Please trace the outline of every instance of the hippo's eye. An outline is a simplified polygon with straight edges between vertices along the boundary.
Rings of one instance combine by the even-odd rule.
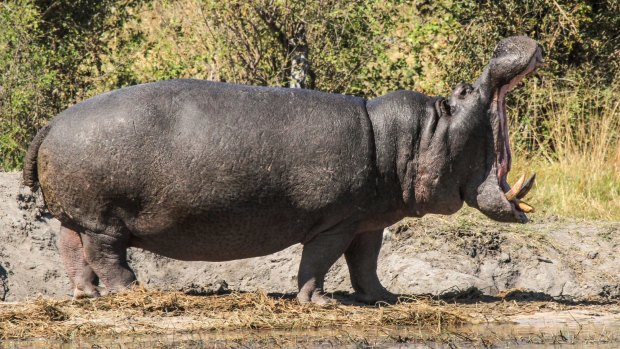
[[[473,87],[469,84],[462,83],[457,86],[455,93],[458,97],[462,99],[463,98],[467,95],[471,93],[473,91]]]

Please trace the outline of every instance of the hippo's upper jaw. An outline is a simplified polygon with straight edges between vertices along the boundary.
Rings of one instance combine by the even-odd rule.
[[[511,167],[511,155],[505,98],[507,93],[513,89],[525,76],[535,71],[538,66],[542,64],[542,49],[535,41],[525,37],[512,37],[501,41],[495,49],[491,62],[474,85],[481,95],[490,98],[490,105],[489,112],[493,134],[494,161],[484,182],[478,186],[476,198],[469,203],[491,218],[500,221],[525,223],[528,219],[525,213],[533,210],[530,206],[520,201],[529,191],[533,185],[535,176],[530,177],[526,182],[524,175],[511,188],[506,179]]]
[[[501,41],[496,48],[490,63],[474,84],[461,83],[456,86],[449,98],[430,97],[412,92],[400,91],[376,98],[366,104],[375,135],[377,166],[385,184],[379,191],[399,199],[404,213],[411,216],[421,216],[428,213],[451,214],[459,210],[464,202],[495,220],[507,222],[524,222],[528,219],[524,214],[532,208],[520,200],[532,186],[533,178],[528,181],[519,180],[512,190],[505,181],[510,168],[510,151],[505,101],[506,94],[526,75],[534,71],[542,60],[542,50],[536,42],[526,37],[511,37]],[[388,184],[399,183],[397,187]]]

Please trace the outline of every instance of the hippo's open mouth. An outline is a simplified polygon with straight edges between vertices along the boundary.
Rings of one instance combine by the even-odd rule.
[[[494,130],[497,176],[500,187],[505,194],[506,201],[509,201],[515,216],[519,221],[527,220],[525,213],[533,212],[534,208],[520,200],[529,192],[533,185],[535,180],[535,173],[526,181],[523,174],[511,188],[507,181],[507,175],[511,168],[511,154],[509,136],[508,123],[505,100],[507,93],[511,91],[524,77],[533,72],[542,64],[542,51],[538,47],[536,52],[531,59],[528,66],[522,72],[511,79],[508,83],[501,86],[494,92],[491,110],[495,112],[499,120],[498,129]]]

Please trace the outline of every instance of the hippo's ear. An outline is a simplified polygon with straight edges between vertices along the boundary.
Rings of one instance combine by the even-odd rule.
[[[448,101],[449,100],[443,99],[442,99],[439,105],[439,108],[442,116],[451,116],[452,114],[452,110]]]

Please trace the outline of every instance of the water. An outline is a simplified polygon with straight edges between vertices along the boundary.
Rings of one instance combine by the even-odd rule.
[[[55,348],[67,349],[86,348],[220,348],[263,348],[267,347],[280,348],[337,349],[354,348],[401,349],[418,348],[480,348],[557,349],[605,349],[620,348],[620,321],[591,321],[585,324],[570,320],[560,321],[556,318],[551,321],[543,316],[524,318],[510,324],[472,325],[449,329],[424,329],[407,327],[322,329],[307,331],[232,331],[144,336],[131,336],[88,339],[83,338],[65,342],[44,340],[14,341],[0,342],[0,348],[23,348],[32,349]]]

